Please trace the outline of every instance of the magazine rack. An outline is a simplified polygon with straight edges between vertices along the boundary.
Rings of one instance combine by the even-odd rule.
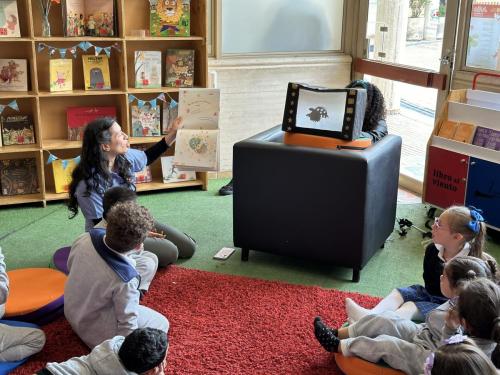
[[[50,153],[61,159],[73,158],[80,153],[81,141],[67,141],[66,107],[79,106],[115,106],[117,110],[117,120],[127,134],[132,135],[129,94],[133,94],[137,99],[148,101],[163,93],[178,101],[178,88],[164,87],[157,89],[135,89],[134,55],[137,50],[158,50],[162,51],[163,71],[167,49],[195,49],[194,87],[207,87],[206,10],[206,0],[192,0],[190,8],[191,20],[191,37],[161,37],[137,36],[137,30],[149,30],[149,2],[145,0],[116,0],[117,37],[64,37],[61,5],[53,3],[50,12],[49,19],[52,37],[42,37],[42,17],[39,0],[17,0],[21,38],[0,38],[0,58],[28,59],[28,92],[0,92],[0,104],[7,104],[15,99],[19,107],[19,113],[7,107],[3,115],[28,114],[33,118],[36,140],[36,144],[0,146],[0,159],[36,158],[40,193],[8,196],[0,196],[0,205],[41,202],[45,205],[47,201],[67,199],[67,193],[56,193],[51,168],[44,163]],[[63,92],[49,92],[49,59],[59,57],[58,51],[51,57],[46,49],[37,53],[40,42],[58,49],[70,47],[86,41],[103,48],[116,44],[120,50],[111,49],[110,65],[111,90],[99,91],[84,91],[83,84],[82,51],[78,50],[77,55],[73,62],[73,91]],[[207,172],[197,172],[197,180],[163,184],[161,163],[159,159],[150,166],[154,181],[137,185],[138,192],[192,186],[207,188]],[[132,146],[154,144],[162,137],[130,137]],[[173,155],[173,149],[169,149],[165,155]],[[68,51],[66,58],[72,58]],[[86,54],[95,52],[93,48]]]
[[[500,75],[488,73],[478,73],[474,78],[473,90],[452,90],[436,121],[433,132],[428,142],[425,173],[423,201],[435,207],[444,209],[452,205],[459,205],[472,206],[482,209],[488,226],[500,231],[500,174],[500,151],[476,145],[476,139],[470,144],[444,138],[438,135],[441,124],[446,120],[470,123],[476,125],[476,133],[479,126],[500,136],[500,93],[495,93],[475,90],[476,78],[481,75],[500,77]]]

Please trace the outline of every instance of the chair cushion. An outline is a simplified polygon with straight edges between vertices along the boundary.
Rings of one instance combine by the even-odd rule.
[[[360,374],[367,375],[406,375],[400,371],[387,366],[382,364],[377,364],[369,362],[357,357],[346,357],[339,353],[335,353],[335,359],[338,366],[344,374],[349,375],[356,375]]]
[[[301,146],[322,148],[331,149],[343,148],[350,149],[348,148],[363,149],[372,146],[372,140],[369,138],[361,138],[350,141],[335,138],[313,135],[297,133],[285,132],[283,140],[284,144]]]
[[[13,270],[7,272],[10,282],[10,291],[6,302],[5,317],[22,316],[42,309],[46,312],[59,307],[63,302],[64,290],[64,286],[67,276],[60,271],[48,268],[29,268]]]
[[[56,251],[53,256],[53,263],[56,269],[68,275],[69,271],[67,266],[67,262],[71,248],[71,247],[67,246],[69,247],[63,247],[57,250]]]
[[[7,374],[11,372],[13,370],[21,365],[29,359],[29,357],[23,359],[18,361],[6,362],[0,362],[0,374]],[[25,322],[5,320],[0,320],[0,324],[4,324],[6,325],[18,327],[21,327],[40,328],[35,324]]]

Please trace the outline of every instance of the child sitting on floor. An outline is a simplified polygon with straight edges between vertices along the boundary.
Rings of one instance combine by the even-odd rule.
[[[427,246],[423,262],[423,277],[425,286],[417,285],[395,289],[372,309],[366,309],[358,305],[350,298],[346,298],[346,310],[349,322],[352,323],[367,315],[381,313],[385,311],[395,311],[400,317],[413,320],[424,321],[429,312],[440,305],[446,302],[447,298],[440,292],[440,277],[443,271],[444,263],[458,256],[472,256],[483,259],[494,261],[494,258],[483,252],[486,229],[483,217],[478,209],[459,206],[453,206],[444,211],[432,226],[432,243]]]
[[[149,288],[150,284],[156,273],[158,266],[158,258],[153,252],[145,251],[143,245],[141,245],[141,249],[135,252],[128,253],[127,256],[131,259],[133,264],[141,278],[139,289],[142,295],[146,293]],[[119,202],[136,201],[137,197],[135,192],[125,187],[118,186],[109,189],[104,193],[103,200],[103,219],[93,228],[106,228],[107,224],[106,218],[109,211],[115,204]]]
[[[15,327],[3,324],[0,324],[0,362],[9,362],[18,361],[35,354],[41,351],[45,344],[45,335],[43,331],[39,329],[26,327]],[[4,256],[0,246],[0,319],[5,314],[5,305],[9,292],[9,281],[4,260]]]
[[[149,375],[164,375],[167,360],[166,360],[168,345],[168,341],[166,333],[160,330],[151,328],[144,328],[135,330],[126,337],[121,336],[117,336],[102,343],[94,348],[89,355],[79,357],[75,357],[61,363],[47,363],[45,368],[37,372],[37,375],[71,375],[75,374],[82,375],[132,375],[136,374]]]
[[[352,325],[337,330],[327,327],[318,316],[314,321],[315,335],[322,346],[328,351],[341,353],[345,356],[357,356],[374,363],[383,360],[392,367],[410,374],[421,374],[422,364],[431,352],[437,350],[444,340],[455,334],[460,327],[457,323],[459,317],[463,328],[486,354],[490,356],[500,338],[500,288],[486,277],[491,276],[491,270],[484,261],[471,257],[457,257],[447,264],[441,278],[441,292],[450,299],[458,295],[458,304],[455,306],[455,298],[438,307],[427,316],[426,323],[418,324],[400,317],[392,311],[386,311],[379,315],[367,315]]]
[[[116,203],[107,214],[107,229],[94,228],[78,237],[73,244],[68,261],[69,274],[65,287],[65,296],[64,313],[69,323],[80,338],[91,348],[117,335],[126,336],[135,329],[149,327],[168,332],[169,323],[166,318],[158,312],[139,304],[140,293],[138,289],[140,282],[140,276],[126,255],[131,252],[140,250],[142,242],[153,226],[153,219],[148,210],[134,202]]]
[[[439,348],[436,352],[430,354],[426,360],[424,366],[424,375],[498,375],[497,370],[491,361],[477,345],[470,339],[462,335],[455,335],[446,341],[444,345]]]

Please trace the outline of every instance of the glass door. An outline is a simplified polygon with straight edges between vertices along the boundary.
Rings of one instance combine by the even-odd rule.
[[[354,67],[355,72],[380,87],[386,102],[389,133],[400,135],[403,140],[401,167],[402,183],[414,191],[421,191],[425,167],[426,145],[433,128],[437,109],[445,98],[449,89],[451,72],[454,58],[456,27],[459,4],[459,0],[371,0],[361,1],[358,46]]]

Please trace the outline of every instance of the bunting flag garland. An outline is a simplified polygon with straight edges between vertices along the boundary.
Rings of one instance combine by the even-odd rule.
[[[118,43],[114,43],[113,45],[106,47],[100,47],[86,41],[84,41],[70,47],[62,48],[52,46],[45,43],[38,43],[37,50],[38,53],[46,49],[50,56],[54,56],[57,50],[61,58],[65,58],[67,51],[75,58],[77,57],[77,50],[78,48],[85,52],[91,48],[94,48],[95,54],[97,57],[103,50],[107,56],[110,57],[111,51],[113,49],[117,50],[118,52],[122,52]]]
[[[16,100],[12,100],[9,104],[6,105],[0,104],[0,115],[3,112],[6,107],[9,107],[14,110],[18,112],[19,112],[19,108]]]
[[[165,93],[160,93],[156,98],[149,100],[142,100],[131,94],[128,95],[128,99],[129,103],[133,103],[136,99],[139,107],[140,108],[141,108],[148,103],[151,108],[156,108],[158,100],[162,101],[166,103]],[[177,106],[177,102],[167,93],[167,95],[170,99],[169,108],[174,108]]]
[[[75,164],[79,164],[81,157],[79,154],[77,157],[69,159],[61,159],[61,161],[63,169],[64,170],[66,169],[68,165],[71,160],[74,160]],[[59,159],[59,158],[54,155],[48,151],[47,151],[49,154],[46,164],[48,165]]]

